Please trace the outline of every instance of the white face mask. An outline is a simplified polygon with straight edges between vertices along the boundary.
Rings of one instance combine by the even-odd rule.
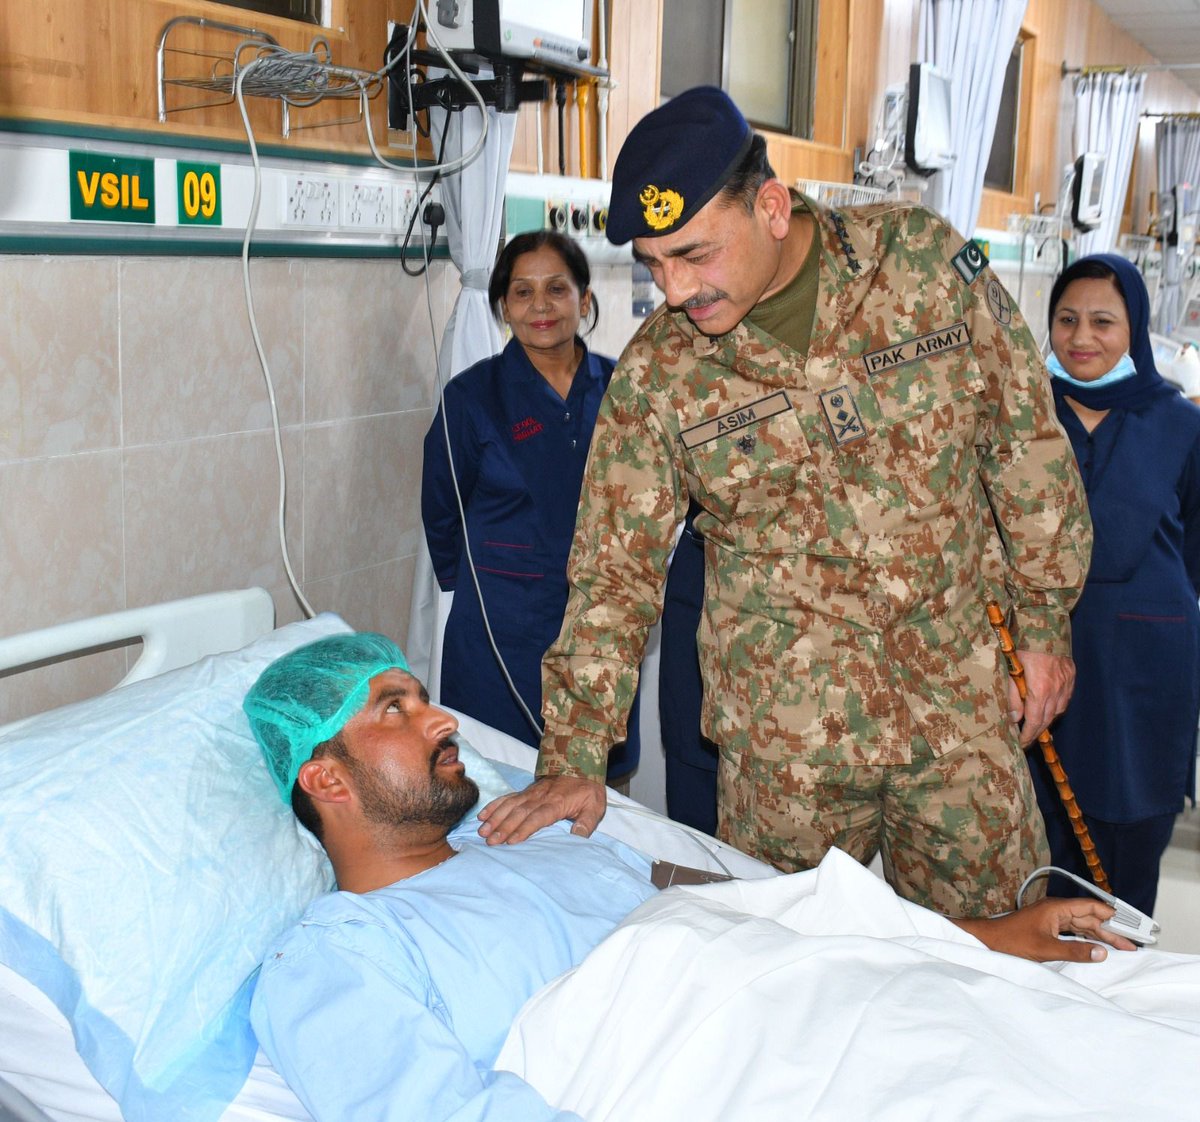
[[[1052,350],[1046,360],[1047,367],[1051,375],[1074,386],[1085,389],[1095,389],[1110,385],[1133,376],[1138,372],[1129,352],[1124,353],[1112,369],[1100,377],[1091,381],[1079,380],[1070,375],[1060,363],[1055,353]]]

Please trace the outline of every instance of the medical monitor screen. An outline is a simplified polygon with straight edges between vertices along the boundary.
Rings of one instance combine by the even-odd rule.
[[[1072,222],[1079,231],[1090,231],[1100,225],[1103,213],[1102,198],[1105,158],[1102,154],[1090,152],[1080,155],[1075,163],[1072,190]]]
[[[566,40],[580,41],[585,37],[591,5],[566,0],[501,0],[500,5],[502,22],[509,25],[519,25],[536,31],[542,35],[556,36]]]
[[[428,5],[436,36],[447,50],[471,52],[494,58],[505,57],[542,62],[546,67],[580,73],[595,71],[589,64],[591,50],[592,0],[437,0],[436,4],[431,1]]]
[[[910,169],[920,175],[927,176],[952,165],[955,159],[951,134],[951,109],[952,99],[950,74],[927,63],[911,65],[908,95],[905,160]]]

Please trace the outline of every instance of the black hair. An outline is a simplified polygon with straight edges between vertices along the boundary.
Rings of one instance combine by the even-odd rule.
[[[515,262],[521,255],[549,247],[562,258],[581,295],[591,288],[590,268],[586,256],[577,241],[554,230],[537,230],[518,234],[507,242],[499,253],[489,281],[488,297],[497,321],[502,319],[500,308],[502,299],[507,295]],[[587,330],[591,333],[598,320],[598,302],[593,291],[590,303],[591,312]]]
[[[766,140],[761,134],[755,133],[746,154],[733,170],[718,196],[726,206],[741,205],[748,213],[753,213],[759,190],[764,183],[777,176],[767,156]]]
[[[1121,285],[1114,270],[1103,262],[1084,257],[1068,266],[1057,278],[1052,288],[1049,304],[1049,317],[1053,320],[1056,309],[1068,285],[1076,280],[1085,279],[1107,279],[1113,283],[1128,311],[1127,302]]]
[[[310,795],[301,786],[298,779],[293,784],[291,795],[291,804],[297,819],[318,841],[323,843],[323,828],[319,813]],[[310,759],[315,759],[328,757],[344,761],[350,757],[341,730],[332,737],[315,748]]]

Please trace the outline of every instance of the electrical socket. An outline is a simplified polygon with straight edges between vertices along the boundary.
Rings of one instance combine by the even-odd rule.
[[[389,230],[392,226],[393,202],[391,189],[381,184],[342,182],[341,187],[341,225],[348,228],[378,230]]]
[[[429,237],[430,229],[425,216],[426,209],[435,205],[441,206],[445,213],[445,206],[440,185],[434,184],[420,205],[421,213],[419,220],[424,226],[425,236]],[[446,245],[448,241],[444,220],[437,230],[436,237],[430,245]]]
[[[283,220],[284,224],[330,228],[337,226],[339,214],[337,183],[331,179],[302,176],[292,176],[287,179],[287,194]]]
[[[416,186],[410,185],[393,187],[395,223],[396,230],[402,234],[407,230],[418,200],[418,192]]]

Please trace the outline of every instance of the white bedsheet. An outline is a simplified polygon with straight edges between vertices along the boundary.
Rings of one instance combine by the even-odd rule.
[[[885,884],[836,850],[817,870],[797,876],[669,891],[643,905],[577,968],[533,997],[517,1020],[497,1063],[532,1082],[552,1104],[575,1110],[591,1122],[846,1119],[1081,1120],[1197,1119],[1195,1080],[1200,1073],[1200,958],[1157,952],[1111,953],[1106,963],[1048,967],[989,952],[952,924],[898,899]]]

